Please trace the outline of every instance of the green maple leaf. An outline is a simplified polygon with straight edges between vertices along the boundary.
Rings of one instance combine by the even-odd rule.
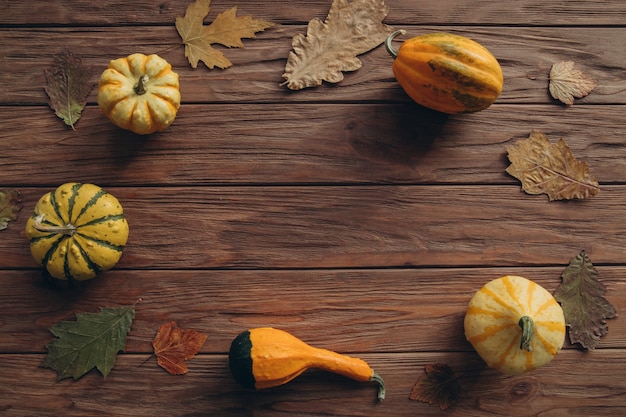
[[[8,189],[4,190],[0,190],[0,230],[5,230],[8,226],[8,222],[16,220],[19,212],[22,207],[22,200],[20,192],[14,189]]]
[[[579,343],[584,349],[593,350],[597,345],[601,337],[608,333],[608,326],[605,320],[617,317],[616,309],[604,296],[607,288],[598,280],[598,273],[588,256],[583,251],[572,260],[562,274],[562,282],[554,293],[554,297],[562,306],[566,323],[569,328],[569,337],[572,344]]]
[[[78,379],[95,367],[106,377],[114,366],[117,353],[124,350],[126,343],[126,338],[135,315],[134,305],[117,308],[101,308],[99,313],[80,313],[76,314],[77,321],[63,321],[54,325],[50,330],[58,338],[47,344],[48,353],[42,366],[53,369],[57,372],[59,380],[71,377]]]
[[[81,116],[82,111],[86,103],[87,97],[93,88],[94,84],[91,80],[91,69],[83,65],[80,57],[66,49],[54,57],[53,65],[49,68],[44,70],[47,84],[46,83],[45,90],[49,97],[49,105],[55,112],[57,116],[74,129],[75,124]]]

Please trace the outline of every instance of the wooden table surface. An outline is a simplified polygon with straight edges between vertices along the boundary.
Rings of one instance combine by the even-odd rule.
[[[505,88],[497,103],[484,112],[446,117],[413,104],[393,78],[390,58],[382,46],[360,57],[364,66],[337,84],[293,92],[280,85],[293,34],[305,32],[308,20],[326,17],[331,0],[241,1],[238,12],[278,23],[238,49],[223,50],[235,65],[225,70],[189,67],[173,21],[184,14],[189,2],[164,0],[63,0],[23,2],[0,0],[0,189],[17,188],[23,195],[23,210],[0,236],[0,414],[8,416],[478,416],[626,416],[626,325],[622,318],[609,321],[609,333],[594,352],[585,352],[569,343],[550,365],[522,376],[506,377],[485,366],[464,337],[462,323],[468,300],[486,281],[506,274],[525,275],[553,291],[570,259],[584,249],[593,261],[618,313],[626,308],[626,35],[626,3],[620,0],[581,1],[389,0],[386,23],[414,35],[441,29],[471,37],[490,49],[503,66]],[[175,123],[163,133],[141,138],[116,128],[98,111],[93,90],[75,132],[63,124],[47,105],[44,71],[66,46],[95,69],[94,82],[112,59],[135,53],[160,53],[180,75],[183,103]],[[120,198],[132,232],[121,260],[112,271],[75,288],[59,288],[46,283],[30,253],[23,226],[40,196],[67,181],[94,182]],[[309,371],[292,383],[269,391],[251,392],[237,386],[226,363],[230,341],[243,329],[269,325],[287,330],[310,344],[365,359],[387,382],[387,400],[375,402],[375,387],[321,371]],[[125,350],[106,379],[95,370],[78,380],[58,380],[54,370],[41,368],[52,325],[82,312],[133,304],[140,299]],[[579,160],[586,160],[603,189],[595,198],[560,203],[522,193],[519,181],[507,174],[506,147],[535,129],[543,132],[554,142],[563,137]],[[185,376],[171,376],[157,365],[150,346],[159,326],[169,321],[209,335]],[[425,365],[438,362],[450,365],[459,376],[463,389],[460,400],[448,411],[407,398]],[[567,108],[549,97],[547,79],[552,63],[570,60],[600,84],[590,95]],[[207,23],[237,2],[213,0]]]

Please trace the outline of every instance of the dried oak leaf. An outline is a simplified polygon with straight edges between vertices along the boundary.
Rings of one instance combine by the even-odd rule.
[[[188,373],[188,369],[184,362],[191,359],[200,351],[208,336],[200,333],[194,330],[189,330],[178,328],[173,320],[160,326],[152,343],[158,364],[168,372],[173,375],[180,375]]]
[[[505,171],[521,181],[523,190],[529,194],[539,194],[544,193],[548,195],[550,201],[566,199],[583,199],[596,195],[600,189],[599,185],[595,178],[589,174],[588,164],[584,161],[577,161],[563,139],[552,145],[542,132],[532,131],[528,139],[518,140],[514,145],[506,147],[511,164]]]
[[[184,17],[177,17],[175,25],[185,47],[185,55],[192,67],[196,68],[199,61],[203,62],[208,68],[212,69],[216,66],[222,69],[232,66],[231,61],[221,52],[210,46],[217,43],[227,47],[243,48],[242,38],[255,38],[255,33],[274,26],[276,24],[259,19],[255,19],[251,16],[236,16],[237,8],[236,6],[218,15],[212,23],[206,27],[202,22],[209,13],[211,0],[197,0],[188,6]]]
[[[135,315],[134,305],[117,308],[101,308],[99,313],[76,313],[76,321],[63,321],[54,325],[50,330],[57,338],[46,345],[48,352],[42,366],[53,369],[57,372],[59,380],[70,377],[78,379],[95,367],[106,377],[114,366],[117,353],[124,350],[126,343],[126,338]]]
[[[574,98],[581,98],[587,96],[597,85],[597,83],[578,70],[574,68],[574,61],[563,61],[553,65],[550,72],[549,90],[552,97],[568,105],[574,104]]]
[[[76,55],[66,48],[60,53],[55,56],[51,67],[43,70],[46,80],[45,90],[49,98],[49,105],[55,112],[57,116],[73,129],[76,122],[80,119],[82,111],[85,106],[87,98],[96,83],[91,80],[92,69],[83,65],[81,57]]]
[[[447,409],[459,398],[461,390],[460,384],[453,371],[448,365],[439,363],[429,364],[424,366],[424,373],[417,381],[413,387],[409,397],[412,400],[420,401],[432,405],[437,403],[442,411]]]
[[[5,230],[8,226],[8,222],[16,220],[19,213],[22,207],[22,197],[20,191],[13,189],[4,189],[0,191],[0,230]]]
[[[290,90],[299,90],[307,87],[320,86],[324,80],[331,83],[340,82],[344,77],[342,71],[353,71],[361,68],[362,63],[356,56],[369,51],[384,42],[393,29],[381,22],[389,12],[383,0],[334,0],[324,22],[318,19],[314,19],[309,22],[306,36],[299,33],[295,35],[292,40],[293,49],[289,54],[288,60],[282,77],[286,80],[282,85],[286,85]]]
[[[598,273],[584,250],[571,260],[568,266],[561,275],[562,282],[554,293],[555,298],[562,306],[566,323],[569,329],[569,337],[572,344],[579,343],[584,349],[593,350],[599,344],[600,338],[608,333],[608,326],[605,320],[616,318],[617,314],[615,307],[605,298],[606,288],[598,279]]]

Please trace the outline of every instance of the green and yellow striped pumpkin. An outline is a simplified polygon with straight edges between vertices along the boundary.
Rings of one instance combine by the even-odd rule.
[[[395,58],[392,67],[393,74],[400,85],[411,98],[420,105],[448,114],[476,112],[488,108],[500,96],[503,86],[503,74],[497,59],[484,46],[468,38],[450,33],[438,32],[421,35],[404,41],[397,51],[391,46],[391,42],[397,35],[406,33],[402,29],[390,34],[386,42],[387,51]]]
[[[52,277],[63,280],[87,280],[95,277],[101,272],[112,268],[119,260],[128,238],[129,227],[118,199],[95,184],[67,183],[41,197],[35,206],[33,214],[27,221],[25,231],[30,243],[31,252],[35,260],[44,267]]]
[[[464,320],[465,336],[485,362],[491,367],[509,375],[520,374],[540,367],[550,362],[562,348],[565,336],[565,322],[562,308],[548,291],[533,281],[517,276],[505,276],[491,281],[475,293],[469,304]]]

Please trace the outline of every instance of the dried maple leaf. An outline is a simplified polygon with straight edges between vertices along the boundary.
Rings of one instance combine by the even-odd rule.
[[[21,194],[18,190],[12,189],[6,189],[4,190],[0,190],[0,230],[5,230],[8,226],[8,222],[16,220],[19,213],[22,207],[22,199]]]
[[[99,313],[80,313],[76,314],[77,321],[64,321],[56,324],[49,330],[58,338],[47,344],[48,353],[42,366],[56,370],[59,380],[70,377],[78,379],[95,367],[106,377],[114,366],[117,353],[124,350],[126,343],[126,338],[135,315],[134,305],[117,308],[101,308]]]
[[[549,90],[552,97],[568,105],[574,104],[574,98],[581,98],[587,96],[597,85],[597,83],[578,70],[574,68],[574,61],[563,61],[553,65],[550,72]]]
[[[176,327],[175,321],[161,325],[152,343],[158,364],[172,375],[180,375],[188,373],[188,369],[184,361],[191,359],[197,354],[207,339],[207,335],[205,335],[193,330],[187,330]]]
[[[600,338],[608,333],[608,328],[606,320],[617,317],[616,308],[604,297],[607,288],[598,280],[598,273],[587,254],[583,251],[571,260],[568,266],[561,275],[562,282],[554,293],[555,299],[562,305],[566,323],[569,328],[569,337],[572,344],[579,343],[584,349],[593,350],[599,343]]]
[[[453,371],[448,365],[440,363],[425,365],[424,369],[424,373],[417,381],[413,387],[409,397],[411,400],[415,400],[427,403],[431,405],[437,403],[442,411],[450,407],[460,396],[461,388],[460,384]]]
[[[293,90],[298,90],[308,87],[319,86],[324,81],[336,83],[343,79],[343,71],[353,71],[361,68],[362,63],[356,56],[369,51],[384,42],[393,29],[382,23],[388,12],[383,0],[334,0],[324,22],[318,19],[314,19],[309,22],[306,36],[299,33],[295,35],[292,40],[293,49],[289,54],[288,60],[282,76],[286,81],[282,84]]]
[[[83,65],[81,58],[65,48],[63,51],[55,56],[51,67],[44,70],[46,81],[45,91],[49,97],[49,105],[55,112],[57,116],[74,129],[74,125],[78,121],[85,106],[87,97],[96,83],[91,81],[92,69]]]
[[[505,171],[521,181],[523,190],[530,194],[537,194],[546,193],[550,200],[571,199],[583,199],[596,195],[600,190],[599,185],[595,178],[589,174],[587,162],[576,160],[571,151],[562,138],[555,144],[551,144],[546,136],[542,132],[532,131],[528,139],[518,140],[514,145],[506,147],[511,164]]]
[[[236,17],[237,10],[236,6],[218,15],[210,25],[204,26],[203,21],[209,13],[211,0],[197,0],[188,6],[184,17],[177,17],[175,25],[185,47],[185,55],[193,68],[197,67],[198,62],[202,61],[208,68],[212,69],[216,66],[223,69],[232,66],[231,61],[226,58],[223,53],[215,49],[211,45],[216,43],[228,47],[243,47],[242,38],[254,38],[256,33],[276,25],[270,22],[248,16]]]

